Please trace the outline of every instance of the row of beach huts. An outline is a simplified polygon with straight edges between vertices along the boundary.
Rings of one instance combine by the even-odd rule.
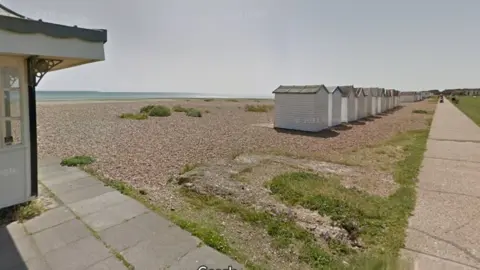
[[[345,123],[352,122],[382,113],[398,107],[401,102],[413,102],[422,100],[431,95],[427,92],[402,92],[393,89],[377,88],[373,87],[369,88],[357,88],[353,85],[341,86],[309,85],[282,85],[273,91],[275,98],[275,114],[274,127],[284,129],[303,131],[316,132]]]

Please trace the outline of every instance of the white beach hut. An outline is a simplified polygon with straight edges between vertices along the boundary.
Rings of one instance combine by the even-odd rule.
[[[30,19],[0,4],[0,139],[0,208],[6,207],[26,202],[36,197],[38,193],[37,129],[36,114],[36,102],[35,89],[46,74],[50,72],[90,63],[105,60],[104,44],[107,40],[107,30],[94,30],[56,24]]]
[[[330,93],[324,85],[297,85],[285,86],[281,85],[275,90],[273,92],[275,96],[275,114],[274,127],[277,128],[313,132],[317,132],[329,127],[329,99]]]
[[[385,89],[383,88],[378,88],[377,91],[377,114],[385,112],[384,111],[384,107],[385,101],[384,102],[385,93]]]
[[[330,92],[329,99],[329,106],[330,110],[329,119],[329,126],[336,126],[342,123],[342,93],[340,89],[338,87],[334,86],[330,86],[326,88]]]
[[[366,94],[363,88],[358,88],[356,89],[357,105],[357,119],[362,119],[366,117],[367,116],[367,112],[366,110],[367,106],[366,102],[367,102]]]
[[[390,110],[391,106],[391,89],[385,89],[385,100],[384,98],[385,102],[385,107],[384,111],[386,111]]]
[[[401,103],[406,103],[415,102],[416,100],[416,92],[410,91],[403,91],[399,93],[399,99]]]
[[[399,105],[399,92],[400,91],[396,90],[394,92],[394,107],[398,107]]]
[[[355,121],[357,116],[356,107],[356,103],[357,98],[356,97],[356,93],[355,89],[353,85],[350,85],[346,86],[338,86],[342,94],[342,122],[348,122]]]
[[[363,90],[365,94],[365,113],[366,117],[371,116],[376,114],[375,107],[373,107],[377,104],[374,101],[375,96],[374,95],[375,93],[374,88],[363,88]]]

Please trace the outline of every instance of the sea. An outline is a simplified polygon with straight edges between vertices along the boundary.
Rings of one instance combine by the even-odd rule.
[[[224,95],[200,93],[176,92],[119,92],[85,91],[58,91],[36,90],[36,101],[67,101],[90,100],[121,100],[144,99],[167,99],[190,98],[245,98],[268,99],[274,98],[271,96],[248,96]]]

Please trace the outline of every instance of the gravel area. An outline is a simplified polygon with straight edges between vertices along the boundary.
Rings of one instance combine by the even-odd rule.
[[[273,113],[253,113],[244,111],[245,104],[274,103],[270,101],[259,102],[244,100],[234,102],[217,100],[209,102],[201,100],[167,100],[151,102],[81,103],[68,104],[48,103],[38,104],[38,138],[40,158],[48,156],[65,157],[76,155],[87,155],[95,157],[97,161],[93,167],[108,177],[128,182],[139,188],[143,188],[154,193],[157,199],[168,202],[174,199],[166,186],[167,181],[172,175],[177,174],[185,164],[195,164],[233,156],[246,152],[286,151],[295,154],[308,154],[327,157],[328,155],[379,142],[401,132],[425,127],[428,115],[412,114],[413,109],[428,109],[436,106],[426,101],[409,104],[395,112],[370,121],[354,125],[351,129],[341,130],[329,136],[316,136],[281,132],[258,124],[273,123]],[[202,118],[187,117],[184,113],[174,113],[169,117],[144,120],[125,120],[118,117],[121,113],[138,112],[141,107],[150,104],[161,104],[169,106],[179,104],[185,107],[193,107],[211,113],[204,113]]]

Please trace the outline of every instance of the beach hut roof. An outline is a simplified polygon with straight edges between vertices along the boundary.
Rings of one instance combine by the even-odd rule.
[[[356,97],[356,91],[354,85],[345,85],[341,86],[337,86],[338,88],[341,92],[343,97],[348,97],[352,92]]]
[[[315,94],[322,90],[328,92],[327,88],[322,84],[323,85],[281,85],[276,89],[272,92],[275,94]]]
[[[361,95],[366,96],[368,95],[368,92],[364,90],[366,89],[364,88],[356,88],[356,95],[359,96]]]
[[[44,35],[55,38],[60,38],[64,39],[71,38],[91,42],[100,42],[107,43],[107,31],[103,29],[90,29],[80,28],[76,26],[68,26],[45,22],[41,20],[35,20],[22,15],[12,10],[1,4],[0,5],[0,29],[20,34],[31,34],[35,33]]]

